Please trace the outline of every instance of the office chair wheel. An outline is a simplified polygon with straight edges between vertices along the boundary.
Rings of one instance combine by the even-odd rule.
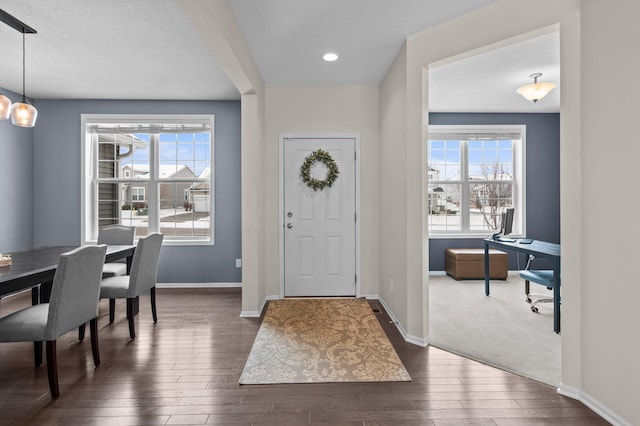
[[[527,297],[526,299],[526,303],[531,303],[532,302],[531,298]]]
[[[539,311],[537,307],[533,306],[531,308],[532,312],[537,313]]]

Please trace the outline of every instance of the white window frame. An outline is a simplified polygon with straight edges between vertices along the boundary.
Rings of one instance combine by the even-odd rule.
[[[140,123],[153,124],[193,124],[204,123],[210,130],[210,164],[211,172],[208,178],[210,193],[210,210],[209,237],[187,238],[164,238],[163,245],[214,245],[215,218],[214,169],[215,162],[214,115],[173,115],[155,114],[151,115],[129,114],[81,114],[81,231],[81,240],[83,244],[95,244],[97,240],[97,200],[95,194],[94,172],[97,166],[97,156],[92,146],[93,140],[92,136],[87,130],[89,126],[97,124],[136,124]],[[153,142],[151,146],[151,162],[150,167],[153,177],[148,183],[148,190],[145,195],[150,199],[158,198],[159,186],[162,183],[180,182],[181,178],[165,179],[154,176],[155,170],[159,170],[159,160]],[[148,232],[159,232],[160,223],[158,213],[150,210]],[[118,178],[112,180],[117,183]],[[157,141],[159,138],[151,138]],[[189,177],[188,181],[194,180]]]
[[[145,187],[133,187],[132,185],[131,190],[131,200],[134,201],[145,201],[146,199],[146,194]],[[139,199],[139,197],[141,194],[143,198]],[[135,198],[134,200],[134,192],[136,192]],[[124,177],[128,177],[130,176],[126,176]]]
[[[520,140],[513,140],[513,172],[514,176],[512,189],[513,195],[514,219],[512,236],[516,238],[526,236],[526,125],[428,125],[429,133],[449,134],[493,134],[520,133]],[[484,230],[470,230],[469,217],[469,183],[467,153],[467,149],[461,150],[461,171],[462,175],[461,184],[461,230],[448,231],[428,229],[429,238],[439,239],[472,238],[484,238],[491,235],[490,231]],[[431,182],[427,176],[427,184],[425,188],[425,196],[428,197],[428,187]],[[425,150],[428,154],[429,136],[425,142]],[[445,183],[444,179],[435,182]],[[429,159],[427,159],[427,171],[429,166]]]

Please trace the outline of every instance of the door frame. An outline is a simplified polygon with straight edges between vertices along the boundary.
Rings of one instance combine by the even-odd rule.
[[[285,292],[285,265],[284,242],[285,223],[284,188],[284,144],[286,139],[353,139],[356,159],[354,172],[355,184],[355,210],[356,214],[355,231],[355,260],[356,282],[356,297],[361,297],[361,229],[360,225],[361,221],[360,200],[360,134],[356,133],[279,133],[279,215],[278,219],[279,233],[279,298],[283,300]]]

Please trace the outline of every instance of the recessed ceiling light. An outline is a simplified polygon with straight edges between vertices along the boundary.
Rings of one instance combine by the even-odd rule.
[[[323,55],[323,60],[330,62],[336,61],[338,59],[338,55],[335,53],[331,53],[331,52]]]

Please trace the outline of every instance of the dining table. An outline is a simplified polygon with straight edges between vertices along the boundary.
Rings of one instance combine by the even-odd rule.
[[[30,289],[32,290],[32,304],[48,303],[51,292],[51,286],[54,278],[58,263],[61,254],[68,252],[79,246],[46,246],[24,251],[16,252],[11,254],[11,265],[0,267],[0,298],[10,294]],[[112,262],[126,258],[127,266],[127,274],[129,272],[136,245],[108,245],[104,262]]]

